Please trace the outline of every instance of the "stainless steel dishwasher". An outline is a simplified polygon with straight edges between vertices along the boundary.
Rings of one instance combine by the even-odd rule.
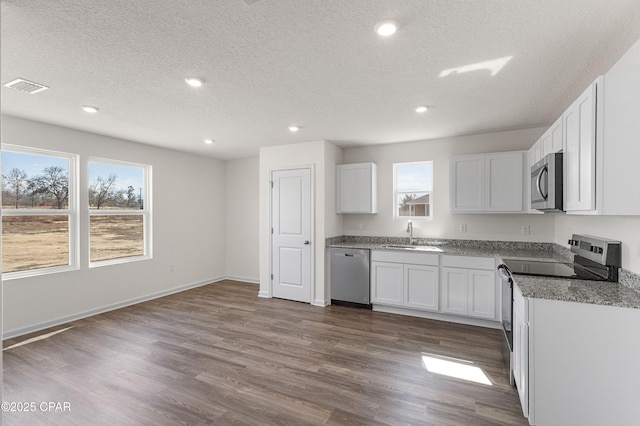
[[[370,264],[370,250],[366,249],[336,248],[329,248],[330,260],[330,276],[331,298],[332,304],[340,304],[371,309],[370,298],[370,278],[369,274]]]

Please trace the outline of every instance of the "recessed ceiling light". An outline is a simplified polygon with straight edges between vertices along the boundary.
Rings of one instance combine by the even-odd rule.
[[[428,107],[423,105],[418,107],[414,110],[418,113],[423,113],[427,111],[428,109]]]
[[[204,143],[210,145],[214,143],[214,140],[212,139],[206,139],[205,138]]]
[[[394,20],[389,19],[378,22],[375,26],[375,30],[377,34],[381,36],[386,37],[393,35],[397,31],[398,27],[398,23]]]
[[[83,111],[93,114],[98,112],[100,110],[96,107],[85,105],[86,106],[82,106]]]
[[[202,79],[194,77],[190,77],[185,79],[185,82],[192,87],[200,87],[202,86],[204,82]]]
[[[298,126],[289,126],[288,128],[290,132],[294,133],[298,131],[299,131],[300,127]]]

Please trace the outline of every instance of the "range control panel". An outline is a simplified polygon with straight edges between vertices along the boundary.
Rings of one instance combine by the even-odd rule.
[[[568,243],[571,247],[571,251],[577,255],[581,256],[602,265],[620,267],[621,265],[621,242],[588,235],[573,234]]]

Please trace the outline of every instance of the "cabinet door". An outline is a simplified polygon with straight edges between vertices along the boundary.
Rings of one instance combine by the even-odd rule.
[[[556,153],[562,151],[564,146],[563,133],[563,121],[562,116],[556,120],[550,129],[551,139],[551,148],[550,153]]]
[[[461,158],[454,158],[451,163],[450,180],[451,184],[450,201],[450,210],[466,212],[473,211],[482,211],[484,207],[484,200],[485,196],[484,185],[484,172],[485,162],[484,156],[468,156]]]
[[[372,163],[357,163],[337,166],[337,196],[336,205],[337,213],[376,213],[377,209],[376,192],[376,165]]]
[[[437,266],[409,265],[404,265],[404,275],[405,293],[404,298],[405,306],[427,310],[437,311],[439,307],[438,298],[439,281],[438,276],[439,271]]]
[[[563,113],[563,122],[565,150],[565,211],[586,211],[595,209],[595,166],[596,134],[595,130],[596,110],[596,83],[594,83]]]
[[[485,211],[513,212],[523,212],[523,166],[524,158],[522,152],[509,152],[486,156],[485,173],[485,185],[486,189],[485,200]]]
[[[541,142],[541,158],[542,158],[552,152],[552,135],[551,128],[549,128],[543,135],[540,140]]]
[[[542,141],[540,138],[532,147],[531,149],[533,153],[532,160],[529,165],[532,165],[536,163],[542,159]]]
[[[442,274],[441,278],[442,280],[441,295],[442,301],[441,312],[466,315],[467,311],[468,296],[467,289],[467,269],[462,269],[445,267],[441,269]]]
[[[475,317],[489,319],[496,319],[495,301],[496,297],[496,277],[494,271],[478,270],[468,270],[468,315]]]
[[[387,305],[403,306],[403,291],[404,269],[402,264],[382,262],[371,262],[371,302]]]
[[[528,357],[528,326],[524,319],[523,314],[514,305],[513,318],[513,333],[514,379],[525,418],[529,416],[529,381],[528,376],[529,372]]]

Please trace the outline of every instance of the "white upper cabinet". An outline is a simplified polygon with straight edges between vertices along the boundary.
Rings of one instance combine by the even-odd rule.
[[[529,166],[532,166],[548,154],[555,153],[563,151],[564,147],[563,118],[561,115],[550,128],[545,131],[545,132],[528,151],[529,161]]]
[[[550,134],[550,138],[551,142],[549,151],[544,150],[544,155],[551,153],[556,153],[564,150],[564,145],[563,119],[562,116],[560,116],[547,132],[551,133]]]
[[[524,198],[525,180],[525,164],[526,158],[525,151],[507,152],[453,157],[450,166],[450,211],[455,212],[525,212]]]
[[[597,79],[569,108],[563,115],[565,155],[565,209],[568,214],[640,215],[640,196],[634,186],[640,179],[640,167],[636,164],[640,154],[640,49],[640,39],[622,57],[604,76]]]
[[[377,167],[375,163],[356,163],[356,164],[337,165],[336,213],[377,213]]]
[[[604,76],[604,104],[603,113],[604,117],[603,136],[604,143],[596,148],[597,169],[603,171],[596,176],[597,183],[596,194],[602,194],[602,200],[597,199],[598,208],[601,214],[612,215],[640,215],[640,193],[636,187],[640,179],[640,168],[637,163],[640,156],[640,39],[631,48]]]
[[[596,185],[596,110],[598,95],[601,90],[602,82],[600,78],[586,89],[563,114],[564,141],[565,147],[564,153],[565,171],[564,202],[566,211],[587,211],[595,209]]]
[[[563,119],[561,115],[554,123],[543,135],[540,139],[541,147],[537,160],[534,163],[552,153],[560,152],[564,149],[563,140]]]

